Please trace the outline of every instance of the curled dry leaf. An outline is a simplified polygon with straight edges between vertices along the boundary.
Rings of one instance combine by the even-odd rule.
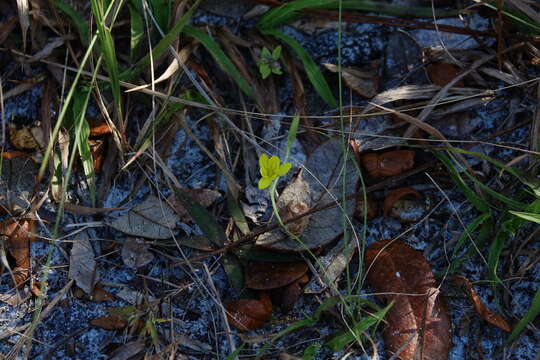
[[[272,304],[268,294],[262,293],[258,299],[242,299],[231,302],[226,305],[227,315],[227,319],[232,326],[241,331],[250,331],[262,327],[270,320],[272,311]]]
[[[310,209],[311,200],[309,196],[309,184],[301,178],[299,177],[289,186],[285,189],[279,198],[277,204],[281,220],[285,223],[291,219],[306,212]],[[296,236],[300,236],[306,228],[309,222],[311,216],[309,215],[303,217],[296,221],[285,225],[288,231]]]
[[[136,238],[128,237],[122,248],[121,254],[123,261],[128,267],[135,268],[141,267],[146,265],[154,259],[154,255],[149,251],[147,246],[144,240]]]
[[[125,328],[128,324],[128,322],[116,315],[109,315],[107,316],[101,317],[93,319],[90,323],[93,326],[107,330],[121,330]]]
[[[221,193],[218,191],[210,189],[190,189],[185,191],[191,198],[202,206],[206,208],[212,205],[217,199],[221,197]],[[182,202],[173,194],[167,199],[183,222],[187,222],[192,220]]]
[[[342,149],[342,144],[338,141],[331,139],[317,147],[308,160],[303,171],[297,177],[294,182],[287,186],[278,200],[278,208],[283,208],[292,202],[296,204],[305,203],[311,208],[316,205],[323,205],[332,203],[337,199],[342,199],[344,189],[346,196],[355,193],[358,176],[351,153],[347,153],[347,166],[343,166],[344,155]],[[328,244],[338,237],[343,231],[343,216],[351,217],[354,211],[355,204],[354,200],[348,200],[345,207],[340,201],[338,206],[334,206],[311,214],[307,225],[299,237],[301,241],[291,238],[281,230],[277,229],[263,234],[257,238],[256,245],[266,248],[279,251],[300,251],[319,248]],[[345,190],[343,186],[343,176],[345,176]],[[342,213],[344,208],[347,210],[346,214]]]
[[[28,155],[23,152],[2,152],[0,164],[1,168],[0,175],[0,209],[8,209],[13,214],[19,214],[30,207],[29,201],[32,194],[35,183],[35,179],[37,172],[37,165],[33,159]]]
[[[8,250],[15,261],[15,265],[12,270],[16,287],[22,287],[29,278],[30,270],[30,242],[36,240],[36,229],[35,220],[31,219],[23,219],[11,218],[0,223],[0,233],[6,240]]]
[[[301,294],[304,286],[309,282],[309,277],[306,273],[303,276],[286,286],[281,288],[275,289],[271,291],[271,295],[272,303],[280,307],[283,312],[288,312],[292,310],[294,306]]]
[[[13,124],[10,125],[9,130],[10,141],[14,147],[20,150],[39,150],[44,148],[46,144],[45,143],[43,131],[39,123],[30,127],[26,126],[19,127]]]
[[[386,318],[387,324],[383,333],[387,352],[392,356],[402,360],[447,360],[451,343],[451,323],[443,297],[436,285],[435,279],[429,264],[419,251],[413,249],[401,241],[384,240],[373,244],[366,250],[365,261],[367,268],[367,279],[374,292],[384,294],[377,297],[381,300],[387,302],[394,301],[394,305],[388,312]]]
[[[341,75],[346,85],[349,87],[359,95],[366,98],[371,98],[378,94],[378,74],[374,71],[364,71],[354,67],[342,67],[339,69],[335,64],[323,64],[330,72],[336,73],[341,70]]]
[[[370,154],[366,154],[361,157],[362,164],[371,176],[375,178],[393,176],[398,175],[407,170],[411,169],[414,165],[414,160],[415,152],[411,150],[397,150],[379,154],[372,153]]]
[[[426,211],[426,205],[422,199],[419,192],[410,188],[402,188],[391,191],[386,197],[384,203],[384,212],[385,216],[390,216],[395,217],[404,222],[412,222],[419,221],[424,215]]]
[[[427,74],[431,82],[436,85],[443,87],[451,81],[458,75],[460,74],[461,70],[458,66],[448,63],[435,63],[426,67]],[[457,87],[463,87],[465,81],[461,80],[454,85]]]
[[[77,287],[73,291],[74,297],[95,302],[103,302],[116,300],[115,299],[114,295],[108,292],[99,286],[95,286],[91,296],[87,295],[83,290]]]
[[[69,277],[75,281],[78,287],[82,289],[87,294],[92,294],[93,292],[94,286],[97,281],[96,276],[96,262],[94,256],[94,252],[87,233],[85,232],[81,232],[76,235],[71,251],[70,258]]]
[[[282,287],[287,285],[302,277],[307,272],[308,268],[307,264],[304,262],[283,262],[279,263],[256,261],[250,261],[247,266],[246,271],[245,287],[260,290],[268,290]]]
[[[475,309],[482,319],[494,326],[498,327],[504,331],[509,332],[511,331],[511,328],[507,321],[499,314],[489,309],[482,301],[474,289],[470,281],[466,278],[462,276],[454,276],[454,281],[465,289],[473,304]]]
[[[129,235],[136,237],[141,237],[155,239],[166,239],[171,237],[177,233],[176,224],[179,220],[178,216],[175,213],[165,202],[152,195],[150,195],[144,202],[138,205],[126,214],[112,222],[110,226]]]

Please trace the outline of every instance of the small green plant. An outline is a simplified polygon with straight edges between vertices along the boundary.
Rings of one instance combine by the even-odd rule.
[[[279,60],[281,54],[282,46],[277,46],[271,53],[268,48],[264,47],[262,50],[260,58],[258,62],[259,70],[261,75],[263,79],[265,79],[272,74],[281,75],[282,73],[281,66]]]

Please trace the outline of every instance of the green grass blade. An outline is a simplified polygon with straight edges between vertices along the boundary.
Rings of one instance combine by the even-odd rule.
[[[89,187],[92,206],[95,206],[96,196],[95,177],[92,154],[88,140],[90,133],[90,128],[85,116],[91,93],[90,88],[83,89],[79,89],[73,102],[73,121],[74,125],[72,135],[75,140],[79,154],[82,163],[86,181]],[[99,66],[97,66],[95,72],[97,73]]]
[[[525,315],[518,322],[513,329],[508,339],[505,344],[505,346],[509,344],[515,340],[529,323],[533,321],[540,313],[540,287],[536,292],[529,309]]]
[[[464,181],[460,174],[453,165],[453,164],[449,157],[441,151],[433,151],[434,155],[440,160],[447,169],[450,175],[460,190],[471,204],[480,212],[483,213],[489,212],[490,207],[488,203],[477,195]]]
[[[300,118],[297,114],[292,120],[289,130],[287,138],[287,147],[285,156],[284,161],[285,162],[289,159],[290,152],[296,139],[297,132],[299,127]]]
[[[201,42],[201,43],[212,56],[223,70],[231,77],[245,94],[250,97],[253,97],[253,91],[251,87],[221,48],[211,37],[202,31],[190,25],[185,25],[183,32]]]
[[[383,309],[367,317],[355,324],[351,330],[347,329],[343,330],[332,336],[330,340],[325,343],[325,346],[335,352],[342,350],[346,346],[353,341],[361,338],[361,333],[369,328],[374,325],[378,324],[384,317],[389,310],[393,305],[393,301],[389,304]]]
[[[473,238],[473,233],[487,221],[492,218],[490,213],[483,213],[474,219],[466,228],[464,232],[463,232],[454,246],[452,253],[452,262],[449,267],[449,272],[452,273],[456,270],[457,266],[469,255],[467,253],[457,259],[456,256],[459,251],[469,238]],[[477,238],[475,239],[475,242],[478,248]]]
[[[73,24],[76,28],[79,34],[80,39],[83,46],[87,48],[89,44],[90,39],[88,26],[82,16],[77,13],[70,5],[66,3],[62,0],[53,0],[55,6],[67,15]]]
[[[230,192],[227,192],[227,205],[229,212],[235,223],[238,228],[243,235],[249,234],[250,230],[247,221],[241,208]]]
[[[316,9],[330,9],[337,10],[340,6],[340,0],[298,0],[286,3],[267,12],[261,19],[257,25],[259,29],[271,29],[295,19],[302,14],[299,11],[307,8]],[[368,12],[372,12],[386,15],[404,17],[418,17],[433,18],[433,12],[430,7],[404,6],[389,4],[380,1],[360,0],[349,0],[347,1],[341,1],[341,6],[343,10],[356,10]],[[457,16],[460,12],[455,10],[444,11],[436,10],[435,15],[438,17]]]
[[[491,238],[493,231],[493,222],[491,217],[483,217],[487,214],[483,214],[478,217],[467,227],[466,232],[463,233],[454,248],[453,254],[453,258],[452,262],[449,267],[448,272],[453,273],[457,272],[458,269],[462,262],[474,254],[477,250],[482,248],[487,241],[487,240]],[[455,258],[455,257],[460,246],[459,244],[465,237],[467,230],[473,237],[472,233],[477,230],[478,225],[480,228],[479,232],[474,238],[476,246],[470,245],[466,251],[459,257]]]
[[[141,47],[144,37],[144,22],[142,12],[143,11],[140,2],[134,1],[136,0],[131,0],[128,5],[130,16],[130,57],[132,62],[139,58]]]
[[[113,24],[105,24],[105,15],[104,0],[91,0],[92,9],[95,19],[96,26],[98,30],[98,35],[100,42],[100,46],[105,62],[105,67],[110,79],[110,84],[114,100],[114,104],[118,120],[123,121],[121,99],[120,82],[118,61],[114,44],[111,32]],[[121,5],[118,6],[120,9]]]
[[[534,222],[538,224],[540,224],[540,214],[530,213],[526,212],[508,211],[512,214],[520,218],[524,219],[528,221]]]
[[[288,36],[276,29],[271,29],[263,31],[265,34],[273,36],[290,46],[300,59],[302,62],[308,78],[319,95],[329,106],[333,108],[337,107],[337,102],[332,93],[329,86],[321,72],[318,66],[304,48],[294,39]]]
[[[182,190],[177,188],[175,190],[175,194],[185,207],[189,214],[200,228],[207,238],[221,248],[226,243],[227,239],[226,235],[222,228],[217,221],[215,217],[202,206],[194,200]]]
[[[192,7],[183,15],[175,26],[167,33],[164,36],[154,48],[152,51],[152,58],[155,59],[159,57],[178,37],[191,18],[193,13],[201,2],[201,0],[196,0]],[[146,66],[150,64],[150,54],[148,54],[136,64],[134,68],[128,70],[120,75],[122,80],[130,80],[137,76]]]
[[[162,31],[164,32],[168,31],[169,27],[172,5],[170,0],[148,0],[152,13]]]

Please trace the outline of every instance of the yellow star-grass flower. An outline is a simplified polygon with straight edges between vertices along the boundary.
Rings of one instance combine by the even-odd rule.
[[[280,159],[276,156],[272,156],[270,159],[264,152],[259,159],[261,178],[258,183],[259,189],[264,189],[271,185],[272,182],[277,178],[284,175],[291,169],[292,165],[289,161],[280,165]]]

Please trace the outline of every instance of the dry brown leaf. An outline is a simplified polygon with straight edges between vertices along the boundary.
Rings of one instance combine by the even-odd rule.
[[[148,251],[148,247],[143,239],[128,237],[122,248],[121,254],[124,262],[128,267],[135,268],[141,267],[146,265],[154,259],[154,255]]]
[[[414,160],[415,152],[411,150],[397,150],[380,154],[372,153],[361,156],[361,161],[363,166],[371,176],[376,178],[381,177],[385,177],[398,175],[407,170],[411,169],[414,165]]]
[[[373,98],[378,92],[378,75],[373,71],[363,71],[354,67],[341,67],[341,75],[346,85],[349,87],[359,95],[366,98]],[[331,64],[323,64],[327,69],[334,73],[338,73],[338,66]]]
[[[107,330],[121,330],[127,327],[128,322],[115,315],[110,315],[102,317],[96,318],[91,321],[91,325],[97,327]]]
[[[45,143],[43,131],[40,124],[34,125],[30,127],[25,126],[21,127],[11,124],[9,130],[10,141],[14,147],[20,150],[36,150],[43,149],[46,145]]]
[[[247,265],[245,277],[245,284],[246,288],[261,290],[266,290],[278,288],[285,286],[299,279],[307,272],[308,268],[307,264],[303,262],[273,262],[251,261]]]
[[[36,237],[36,229],[35,220],[31,219],[23,219],[11,218],[0,223],[0,234],[6,239],[8,251],[15,260],[15,266],[12,270],[16,287],[22,287],[29,277],[30,271],[30,251],[29,247],[31,241],[35,241]]]
[[[256,329],[265,325],[268,320],[270,320],[272,311],[272,303],[267,293],[262,293],[259,299],[242,299],[231,302],[226,305],[227,315],[227,319],[232,326],[241,331],[247,331]]]
[[[2,157],[0,164],[0,208],[2,212],[8,209],[11,214],[19,214],[31,207],[29,201],[33,192],[35,184],[35,179],[37,172],[37,163],[28,155],[21,152],[14,151],[12,152],[2,152],[0,156]]]
[[[372,220],[378,216],[378,212],[379,210],[377,202],[368,196],[367,199],[367,207],[362,196],[357,198],[355,213],[355,217],[363,222],[364,216],[368,220]],[[367,209],[367,215],[364,213]]]
[[[433,84],[443,87],[455,78],[462,71],[459,67],[453,64],[447,63],[436,63],[428,66],[426,68],[427,73],[430,80]],[[460,87],[464,87],[464,81],[460,79],[454,86]]]
[[[189,189],[185,190],[188,196],[189,196],[198,203],[205,208],[211,206],[217,199],[221,197],[221,193],[215,190],[209,189]],[[173,193],[168,199],[173,208],[176,212],[182,219],[182,221],[191,221],[191,218],[180,200],[179,201]]]
[[[384,206],[384,212],[385,216],[390,216],[395,217],[404,222],[412,222],[419,221],[424,215],[426,211],[426,205],[422,200],[419,192],[410,188],[400,188],[392,191],[385,197]]]
[[[89,300],[95,302],[103,302],[116,300],[115,299],[114,295],[113,295],[102,288],[98,286],[95,286],[91,296],[87,295],[83,290],[77,287],[73,291],[74,297],[80,299]]]
[[[65,210],[76,214],[83,215],[95,215],[102,214],[113,211],[122,210],[122,208],[98,208],[83,206],[67,202],[63,204]]]
[[[394,305],[390,309],[385,318],[387,324],[383,333],[386,349],[389,355],[402,360],[447,360],[451,343],[451,322],[442,295],[437,287],[433,273],[429,264],[419,251],[413,249],[401,241],[384,240],[373,244],[367,249],[365,256],[365,262],[367,269],[367,279],[374,292],[384,294],[377,296],[379,300],[387,302],[394,301]]]
[[[166,202],[161,200],[151,194],[144,202],[138,205],[127,213],[114,221],[109,225],[112,227],[131,236],[155,239],[166,239],[171,237],[177,233],[175,228],[179,218]]]
[[[84,231],[79,233],[75,236],[73,246],[71,250],[70,258],[69,277],[75,281],[78,287],[84,290],[88,294],[92,294],[94,286],[97,281],[96,276],[96,262],[94,256],[94,252],[87,233]]]
[[[462,276],[456,276],[453,278],[456,282],[456,283],[464,287],[473,304],[475,309],[482,319],[494,326],[499,328],[507,332],[511,332],[511,328],[507,321],[499,314],[489,309],[482,301],[474,289],[470,281],[466,278]]]

